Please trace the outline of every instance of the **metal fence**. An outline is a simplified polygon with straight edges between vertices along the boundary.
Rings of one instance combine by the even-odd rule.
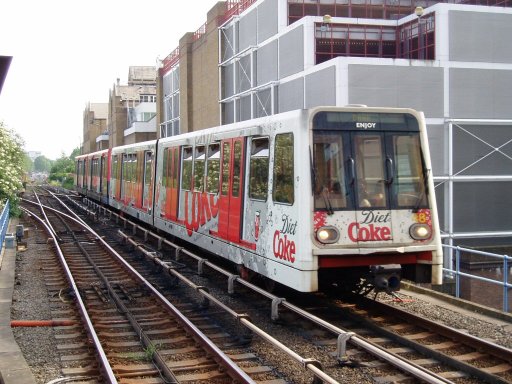
[[[508,290],[512,288],[512,284],[509,283],[509,270],[512,266],[512,257],[493,253],[458,247],[447,245],[443,245],[443,247],[449,249],[449,254],[452,255],[455,251],[455,269],[447,268],[443,268],[445,275],[450,275],[455,277],[455,294],[458,299],[461,294],[460,282],[461,277],[465,277],[492,284],[502,286],[503,292],[503,311],[507,313],[509,309]],[[461,252],[462,252],[472,255],[477,255],[502,260],[503,264],[502,271],[503,281],[483,277],[472,274],[461,272]]]
[[[0,251],[3,246],[4,241],[6,233],[8,228],[9,218],[10,206],[9,201],[7,201],[4,207],[0,216]]]

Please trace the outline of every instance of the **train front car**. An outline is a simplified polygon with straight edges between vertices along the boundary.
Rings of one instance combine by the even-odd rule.
[[[313,257],[317,259],[320,289],[327,290],[334,286],[366,293],[374,289],[392,291],[399,289],[401,278],[423,283],[442,284],[442,256],[439,230],[428,145],[423,114],[409,109],[355,107],[351,108],[328,108],[316,109],[310,113],[313,205]]]

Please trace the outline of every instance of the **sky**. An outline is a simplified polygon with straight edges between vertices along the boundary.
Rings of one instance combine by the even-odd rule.
[[[25,151],[39,151],[48,158],[53,159],[70,155],[73,149],[81,145],[83,133],[83,113],[88,102],[108,102],[109,91],[118,78],[126,85],[129,66],[155,66],[158,58],[163,59],[178,46],[180,38],[187,32],[194,32],[206,22],[208,11],[216,4],[217,0],[191,0],[187,1],[165,0],[30,0],[18,1],[0,0],[0,55],[13,57],[0,97],[0,120],[8,127],[15,130],[25,141]]]

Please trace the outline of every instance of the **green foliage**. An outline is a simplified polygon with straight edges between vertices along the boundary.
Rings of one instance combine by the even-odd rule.
[[[34,163],[29,156],[25,153],[24,152],[23,166],[24,167],[22,167],[25,172],[28,173],[32,172],[34,169]]]
[[[34,161],[34,170],[37,172],[44,172],[49,173],[52,167],[52,160],[49,159],[44,156],[38,156]]]
[[[4,204],[7,199],[11,204],[11,215],[15,216],[20,214],[19,206],[19,198],[16,194],[23,190],[22,179],[24,174],[25,154],[23,150],[24,143],[21,137],[12,130],[8,128],[0,121],[0,205]]]
[[[49,180],[53,185],[59,185],[67,189],[73,189],[75,167],[74,162],[74,158],[79,152],[79,148],[75,148],[72,153],[70,157],[65,156],[63,152],[60,158],[54,161],[50,171]]]

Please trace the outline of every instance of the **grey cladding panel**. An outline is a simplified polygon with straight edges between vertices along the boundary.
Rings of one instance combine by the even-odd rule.
[[[223,62],[227,60],[232,57],[233,57],[235,49],[234,32],[234,24],[227,28],[221,30],[221,57],[222,57],[221,61]]]
[[[510,190],[512,190],[512,182],[464,182],[464,183],[454,183],[453,209],[454,215],[454,232],[465,232],[482,231],[482,229],[489,231],[509,231],[512,226],[512,219],[510,213]]]
[[[253,46],[257,44],[257,12],[258,11],[254,10],[249,13],[240,19],[239,26],[239,50],[242,51],[248,47]]]
[[[271,89],[267,88],[256,92],[254,99],[254,109],[255,117],[261,117],[268,116],[272,114],[272,102]]]
[[[450,60],[455,61],[482,62],[505,63],[512,63],[512,18],[512,14],[456,11],[449,11],[449,21],[450,29],[449,34]]]
[[[442,117],[444,113],[443,94],[443,68],[421,67],[412,67],[369,65],[349,65],[348,75],[349,103],[354,104],[365,104],[370,106],[403,107],[413,108],[425,112],[426,117]]]
[[[251,88],[251,75],[252,77],[251,68],[251,55],[242,56],[236,65],[235,63],[237,72],[237,93],[245,91]]]
[[[257,8],[258,14],[258,43],[260,43],[272,36],[278,33],[278,0],[266,0]]]
[[[257,84],[260,85],[267,83],[271,81],[277,80],[277,71],[278,65],[277,60],[278,58],[277,45],[278,47],[277,40],[275,40],[258,49],[257,54]]]
[[[427,131],[430,153],[432,166],[434,175],[438,176],[447,174],[447,155],[446,157],[447,149],[445,147],[448,141],[446,137],[447,135],[444,125],[427,125]]]
[[[512,127],[503,125],[466,125],[461,123],[453,125],[453,135],[454,143],[453,154],[454,160],[453,162],[454,172],[461,175],[509,175],[512,168],[512,145],[502,145],[512,141]],[[501,147],[498,152],[494,149]]]
[[[300,78],[295,80],[280,84],[279,87],[278,97],[279,101],[279,112],[284,112],[297,109],[302,109],[304,104],[304,78]]]
[[[450,71],[450,115],[459,118],[485,118],[508,119],[512,118],[512,71],[504,70],[480,69],[460,69],[452,68]]]
[[[234,71],[234,64],[228,64],[230,65],[223,66],[221,70],[222,76],[222,97],[225,98],[232,96],[234,93],[234,81],[233,77]]]
[[[305,81],[306,87],[305,93],[306,97],[305,107],[308,108],[325,105],[330,106],[336,105],[336,67],[332,66],[313,73],[307,76]]]
[[[279,40],[279,76],[281,79],[285,77],[299,72],[304,70],[304,37],[303,26],[300,26],[283,35]]]

